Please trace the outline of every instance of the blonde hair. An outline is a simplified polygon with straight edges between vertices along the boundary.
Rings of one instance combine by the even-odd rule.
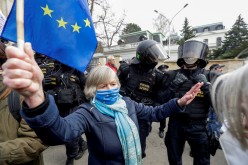
[[[85,95],[88,100],[93,99],[91,98],[95,97],[96,91],[97,86],[101,84],[106,84],[110,82],[112,78],[116,79],[118,86],[120,87],[119,79],[118,78],[115,72],[110,68],[106,66],[100,66],[93,68],[90,72],[87,78],[84,90]]]
[[[212,101],[214,108],[217,112],[219,117],[226,126],[230,131],[232,135],[238,139],[243,145],[241,146],[248,148],[247,140],[244,136],[244,126],[243,124],[244,120],[248,120],[245,116],[245,107],[248,111],[248,101],[247,103],[248,95],[248,63],[246,65],[234,71],[219,76],[213,84],[211,91],[211,95]]]

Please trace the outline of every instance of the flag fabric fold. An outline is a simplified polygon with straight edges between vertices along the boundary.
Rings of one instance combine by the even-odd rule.
[[[55,0],[24,0],[24,26],[25,42],[31,42],[33,49],[37,52],[48,56],[80,71],[85,71],[97,47],[97,41],[95,31],[90,14],[87,2],[86,0],[71,0],[67,1]],[[2,32],[1,37],[10,41],[17,42],[16,19],[16,0],[15,0]]]

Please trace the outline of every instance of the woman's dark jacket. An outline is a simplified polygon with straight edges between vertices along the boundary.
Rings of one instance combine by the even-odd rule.
[[[121,145],[118,136],[115,123],[114,118],[104,115],[89,103],[82,104],[75,112],[64,118],[60,117],[56,105],[52,96],[47,96],[46,100],[41,105],[34,109],[30,110],[25,105],[22,111],[22,115],[30,126],[34,130],[44,143],[51,145],[57,145],[74,140],[75,139],[82,134],[85,133],[87,140],[89,153],[88,164],[91,165],[123,165],[125,164]],[[138,128],[137,118],[152,121],[159,121],[173,114],[182,110],[178,105],[176,99],[170,100],[169,102],[157,107],[145,106],[143,104],[137,103],[126,97],[124,97],[127,107],[129,116]]]

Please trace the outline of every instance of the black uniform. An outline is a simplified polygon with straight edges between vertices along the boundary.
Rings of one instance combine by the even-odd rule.
[[[42,71],[44,75],[43,86],[45,91],[50,94],[54,96],[57,105],[61,116],[64,117],[68,115],[73,112],[78,106],[86,101],[83,91],[85,82],[85,78],[84,74],[74,69],[62,64],[47,57],[37,56],[36,60]],[[73,159],[78,158],[80,154],[82,156],[83,152],[87,149],[87,144],[81,136],[72,142],[65,144],[66,148],[67,162],[73,162]]]
[[[156,95],[159,87],[161,86],[162,74],[156,71],[155,67],[158,63],[158,59],[166,59],[166,53],[160,44],[152,40],[147,40],[140,42],[136,50],[136,57],[132,59],[131,64],[123,63],[121,64],[117,73],[121,84],[120,94],[124,96],[128,96],[129,97],[137,102],[143,103],[143,104],[152,106],[155,105]],[[142,159],[146,156],[145,152],[146,144],[146,139],[148,135],[151,130],[151,123],[143,120],[139,120],[139,132],[141,144],[142,152]]]
[[[209,109],[211,105],[210,100],[209,91],[207,87],[204,88],[201,91],[196,97],[189,105],[185,107],[185,111],[174,115],[170,117],[168,126],[168,130],[166,134],[165,141],[169,162],[170,164],[174,164],[179,165],[183,163],[181,158],[184,148],[185,143],[187,140],[191,148],[191,152],[194,159],[194,164],[209,164],[210,159],[209,148],[209,142],[206,128],[207,120]],[[162,102],[166,102],[168,100],[172,98],[181,98],[192,86],[198,82],[195,78],[198,74],[204,74],[204,69],[198,68],[194,70],[187,70],[181,69],[173,71],[169,71],[168,74],[172,74],[172,77],[179,73],[184,75],[187,79],[180,86],[176,87],[169,83],[173,81],[173,78],[168,78],[166,82],[168,85],[164,91],[159,93]]]
[[[208,62],[204,60],[208,51],[208,46],[204,43],[198,41],[190,40],[192,41],[187,41],[180,47],[178,52],[179,56],[177,63],[181,69],[166,72],[163,81],[163,87],[161,91],[159,91],[159,98],[161,103],[167,102],[170,98],[180,98],[194,85],[199,82],[204,82],[204,84],[201,88],[201,90],[190,104],[184,107],[184,111],[176,114],[170,117],[169,121],[168,128],[165,139],[165,144],[167,148],[168,160],[171,165],[182,165],[182,155],[184,150],[184,146],[186,141],[188,142],[191,148],[191,154],[194,159],[194,165],[210,165],[209,139],[206,128],[208,115],[211,104],[209,88],[210,83],[208,79],[210,73],[204,69],[204,68]]]

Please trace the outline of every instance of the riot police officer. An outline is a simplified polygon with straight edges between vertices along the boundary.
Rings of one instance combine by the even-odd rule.
[[[136,49],[136,57],[132,59],[131,64],[123,63],[121,64],[117,73],[121,84],[121,88],[120,91],[121,95],[129,97],[137,102],[145,103],[143,104],[147,105],[151,105],[151,106],[155,105],[155,100],[158,88],[162,84],[158,84],[162,82],[162,75],[159,76],[159,72],[155,72],[155,67],[158,63],[158,59],[164,59],[167,57],[166,53],[160,44],[152,40],[146,40],[141,42]],[[142,155],[143,159],[146,155],[145,153],[146,143],[146,139],[151,129],[151,123],[147,122],[148,121],[139,120],[139,132],[141,144],[142,151]]]
[[[192,86],[198,82],[205,82],[200,92],[192,102],[187,106],[185,108],[184,112],[180,113],[174,115],[169,118],[168,130],[166,134],[165,140],[165,144],[167,148],[168,160],[171,165],[182,165],[182,155],[184,148],[185,142],[187,141],[191,148],[191,153],[194,159],[194,165],[209,165],[210,163],[209,142],[206,128],[207,120],[209,109],[211,105],[209,94],[209,82],[208,78],[209,71],[206,71],[204,68],[207,64],[206,56],[209,50],[208,45],[202,42],[194,40],[187,40],[183,45],[179,46],[178,51],[178,57],[177,64],[181,69],[173,70],[169,71],[164,74],[163,84],[163,88],[159,93],[161,103],[166,102],[170,98],[180,97],[186,93]]]
[[[42,55],[36,55],[36,60],[44,75],[43,86],[44,90],[48,93],[53,95],[55,99],[57,105],[60,112],[59,112],[62,117],[66,116],[73,112],[79,105],[86,101],[83,91],[86,77],[85,78],[84,74],[72,68],[50,58],[46,57]],[[66,152],[67,158],[66,165],[74,165],[74,159],[78,159],[82,157],[84,152],[87,148],[87,144],[82,137],[78,137],[78,139],[76,139],[72,142],[65,144],[66,148]]]

